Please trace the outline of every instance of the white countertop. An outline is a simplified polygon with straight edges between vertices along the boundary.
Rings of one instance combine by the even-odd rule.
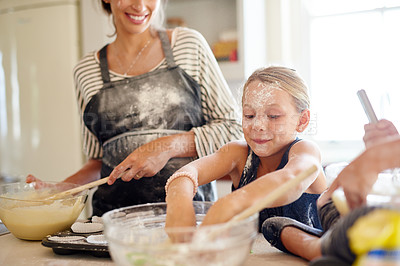
[[[90,254],[82,253],[78,253],[70,255],[58,255],[54,253],[52,249],[42,246],[41,241],[27,241],[18,239],[9,233],[4,235],[0,236],[0,265],[24,266],[28,265],[41,266],[73,266],[79,265],[90,266],[111,265],[115,265],[111,258],[96,257]],[[252,248],[252,252],[247,259],[244,266],[273,265],[289,265],[293,266],[300,265],[308,265],[308,262],[300,258],[283,253],[276,249],[270,246],[260,233],[256,239]]]

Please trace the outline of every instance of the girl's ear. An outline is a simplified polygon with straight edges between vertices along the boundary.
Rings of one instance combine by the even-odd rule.
[[[302,111],[299,118],[298,124],[296,128],[297,132],[301,133],[302,132],[306,129],[310,121],[310,110],[308,109],[306,109]]]

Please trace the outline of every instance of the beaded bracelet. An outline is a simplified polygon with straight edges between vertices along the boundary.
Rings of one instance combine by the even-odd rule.
[[[166,198],[168,193],[168,188],[171,183],[171,182],[180,177],[185,177],[189,178],[192,182],[194,187],[193,190],[193,196],[197,193],[198,187],[198,181],[197,179],[192,173],[188,172],[176,172],[168,179],[166,184],[165,186]]]

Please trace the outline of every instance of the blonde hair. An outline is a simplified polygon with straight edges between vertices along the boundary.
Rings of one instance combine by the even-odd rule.
[[[295,104],[296,109],[299,113],[306,109],[309,109],[310,103],[308,89],[303,80],[296,72],[295,70],[284,67],[276,66],[270,66],[272,67],[261,68],[256,70],[248,79],[244,85],[243,90],[243,94],[245,96],[245,91],[250,83],[256,80],[258,80],[266,85],[270,85],[275,86],[287,92],[293,97]],[[243,101],[243,96],[242,97],[242,103]]]

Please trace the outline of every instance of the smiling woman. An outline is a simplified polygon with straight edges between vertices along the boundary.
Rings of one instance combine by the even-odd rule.
[[[77,97],[81,118],[84,140],[84,148],[89,160],[79,171],[64,180],[68,182],[84,184],[99,178],[109,176],[108,184],[101,185],[93,196],[93,214],[99,216],[107,211],[120,207],[152,202],[161,202],[165,200],[164,187],[169,176],[178,169],[196,158],[208,155],[229,141],[241,138],[242,134],[239,122],[238,108],[207,43],[199,32],[186,28],[165,29],[160,26],[164,7],[162,0],[103,0],[101,4],[106,13],[110,15],[115,27],[115,40],[98,50],[88,53],[76,66],[74,70]],[[195,200],[212,201],[216,199],[216,182],[200,187],[195,196]],[[28,181],[36,180],[34,176],[29,176]]]

